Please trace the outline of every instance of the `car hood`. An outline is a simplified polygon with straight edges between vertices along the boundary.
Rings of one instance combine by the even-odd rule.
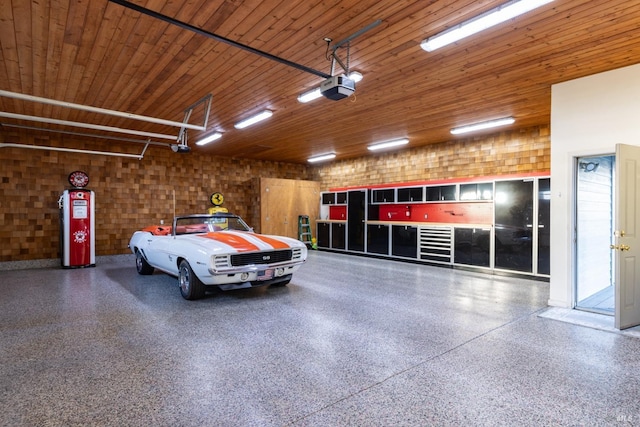
[[[257,234],[257,233],[233,231],[217,231],[204,234],[176,236],[176,239],[189,242],[210,251],[249,252],[279,250],[305,246],[302,242],[288,237]]]

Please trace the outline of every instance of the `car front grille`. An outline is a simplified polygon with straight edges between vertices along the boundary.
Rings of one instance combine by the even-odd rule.
[[[292,250],[288,250],[259,252],[246,253],[231,255],[231,266],[241,266],[255,264],[266,264],[277,263],[292,260]]]

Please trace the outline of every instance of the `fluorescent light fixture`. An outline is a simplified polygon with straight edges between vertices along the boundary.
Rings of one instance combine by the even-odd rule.
[[[408,144],[409,140],[410,139],[402,138],[404,139],[400,139],[379,143],[374,144],[367,146],[368,150],[372,151],[381,150]]]
[[[264,110],[255,115],[241,121],[235,124],[234,127],[238,129],[242,129],[252,125],[268,118],[272,116],[273,112],[270,110]]]
[[[298,99],[298,101],[302,103],[306,103],[316,99],[322,97],[322,95],[319,87],[318,87],[306,92],[299,95],[297,99]]]
[[[308,158],[307,161],[311,163],[320,162],[333,159],[336,157],[336,153],[328,153],[328,154],[316,156],[314,157]]]
[[[424,40],[421,44],[422,49],[429,52],[433,51],[439,48],[458,41],[462,39],[532,10],[545,4],[549,3],[554,0],[512,0],[500,6],[431,37]]]
[[[218,132],[215,132],[211,134],[196,142],[195,144],[199,146],[205,145],[222,137],[222,133]]]
[[[516,121],[513,117],[505,117],[507,118],[502,118],[463,126],[451,129],[450,133],[455,135],[477,131],[512,124]]]
[[[302,103],[306,103],[322,97],[322,95],[319,86],[313,89],[303,93],[298,96],[297,100]],[[356,83],[363,79],[363,74],[357,71],[352,71],[347,77],[352,80]]]

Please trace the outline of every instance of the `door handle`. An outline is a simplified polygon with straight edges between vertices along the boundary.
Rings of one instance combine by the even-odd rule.
[[[630,250],[630,247],[631,246],[622,244],[623,245],[612,245],[614,244],[610,245],[610,249],[613,249],[622,251],[626,251]]]

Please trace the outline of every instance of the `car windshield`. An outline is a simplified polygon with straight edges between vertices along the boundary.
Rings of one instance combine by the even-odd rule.
[[[175,219],[175,235],[186,234],[206,233],[210,232],[230,230],[243,231],[252,231],[250,227],[239,217],[235,216],[218,216],[214,215],[210,216],[204,215],[197,215],[199,216],[179,217]]]

